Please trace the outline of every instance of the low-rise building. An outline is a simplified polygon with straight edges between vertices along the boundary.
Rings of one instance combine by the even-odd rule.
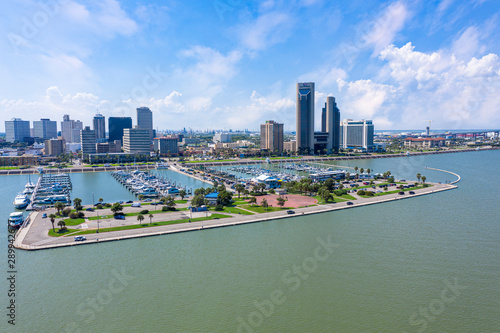
[[[445,145],[445,139],[441,137],[435,138],[414,138],[410,137],[404,139],[404,147],[411,148],[428,148],[441,147]]]
[[[153,138],[154,151],[159,152],[160,155],[170,155],[175,156],[179,154],[178,143],[178,138],[176,137],[162,137],[158,138]]]
[[[45,151],[44,155],[47,156],[58,156],[64,153],[65,153],[65,143],[64,139],[60,138],[58,139],[53,139],[45,140]]]

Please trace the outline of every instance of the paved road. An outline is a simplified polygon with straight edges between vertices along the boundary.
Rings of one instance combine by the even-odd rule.
[[[29,249],[40,249],[63,246],[77,245],[130,238],[141,237],[187,231],[199,230],[247,223],[251,223],[295,216],[313,214],[341,209],[345,209],[385,202],[405,199],[437,192],[457,188],[453,185],[443,184],[433,184],[434,186],[423,189],[415,190],[416,194],[411,196],[406,191],[404,195],[392,194],[369,198],[360,198],[354,201],[352,207],[345,202],[341,202],[295,209],[295,215],[289,215],[284,211],[269,212],[264,214],[246,215],[225,214],[232,217],[223,219],[177,224],[140,229],[127,230],[86,235],[87,241],[83,242],[75,242],[72,237],[61,237],[55,238],[47,236],[48,230],[52,227],[49,218],[41,219],[41,213],[32,213],[33,220],[27,227],[22,229],[18,235],[15,245],[20,248]],[[174,220],[183,214],[187,215],[190,212],[183,212],[171,213]],[[137,223],[136,217],[132,217],[130,223]],[[202,216],[207,213],[194,213]],[[144,223],[148,221],[146,217]],[[89,227],[93,227],[92,223]]]

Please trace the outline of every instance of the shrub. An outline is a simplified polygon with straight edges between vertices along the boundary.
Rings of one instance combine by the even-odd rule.
[[[357,193],[359,195],[365,195],[366,193],[366,191],[362,190],[358,190]]]
[[[222,211],[224,210],[224,206],[220,204],[218,204],[217,206],[216,204],[215,210],[218,211]]]
[[[108,208],[113,206],[110,204],[112,203],[105,203],[104,206]]]
[[[376,194],[374,192],[370,191],[366,191],[363,193],[367,196],[373,196]]]
[[[81,212],[81,211],[77,213],[77,217],[79,218],[83,218],[85,216],[84,212]]]
[[[169,207],[165,206],[163,206],[162,208],[162,212],[163,210],[164,212],[169,210]]]
[[[149,213],[149,210],[145,209],[143,210],[142,211],[141,209],[140,214],[144,214],[142,215],[147,214]]]
[[[66,208],[62,211],[62,215],[66,217],[70,215],[69,214],[71,213],[71,208]]]
[[[78,213],[72,212],[69,214],[69,217],[72,219],[76,219],[78,215],[76,214]]]

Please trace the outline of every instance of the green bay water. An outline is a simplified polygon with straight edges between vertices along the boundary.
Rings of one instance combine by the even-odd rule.
[[[418,172],[432,182],[455,180],[455,176],[425,169],[426,166],[453,171],[463,176],[458,189],[409,199],[333,212],[240,226],[33,252],[16,251],[16,326],[7,325],[7,228],[2,228],[0,239],[3,251],[2,310],[0,332],[366,332],[500,332],[500,230],[498,214],[500,178],[495,167],[500,163],[500,151],[481,151],[476,152],[393,159],[360,160],[347,165],[370,168],[375,172],[392,171],[398,178],[413,179]],[[92,192],[97,193],[106,201],[123,200],[130,194],[107,173],[71,174],[76,194],[90,202]],[[1,176],[2,184],[0,216],[6,221],[11,210],[13,198],[26,182],[27,176]]]

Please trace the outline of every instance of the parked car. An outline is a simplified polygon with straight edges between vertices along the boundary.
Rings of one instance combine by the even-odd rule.
[[[295,211],[291,210],[287,210],[287,214],[295,214]]]
[[[403,195],[406,194],[402,191],[398,192],[399,195]]]
[[[125,202],[128,204],[133,203],[133,201],[131,200]]]
[[[410,194],[412,195],[416,193],[413,191],[409,191],[409,195]]]
[[[348,205],[353,205],[353,203],[349,201],[350,202],[345,203]]]
[[[142,200],[145,202],[150,202],[153,200],[151,198],[147,198],[147,199]]]
[[[118,220],[125,220],[125,216],[123,215],[115,215],[114,218]]]
[[[42,218],[47,218],[47,214],[45,213],[43,213],[42,216]]]
[[[87,208],[86,211],[94,211],[94,208]]]
[[[86,239],[86,237],[82,236],[75,236],[74,239],[76,241],[85,241]]]
[[[141,207],[141,203],[137,202],[136,203],[132,203],[131,206],[132,207]]]

